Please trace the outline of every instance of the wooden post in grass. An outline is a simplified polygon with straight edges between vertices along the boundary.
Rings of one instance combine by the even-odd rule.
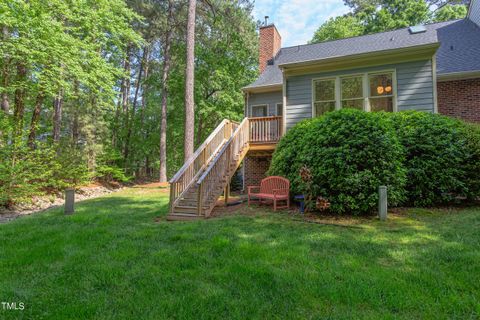
[[[379,200],[378,211],[380,220],[385,221],[387,218],[388,203],[387,200],[387,187],[385,186],[380,186],[379,189]]]
[[[67,215],[73,214],[74,212],[75,193],[75,189],[71,188],[65,190],[65,200],[64,213]]]
[[[226,188],[225,186],[224,196],[225,206],[227,206],[229,200],[230,194],[230,183],[227,183]]]

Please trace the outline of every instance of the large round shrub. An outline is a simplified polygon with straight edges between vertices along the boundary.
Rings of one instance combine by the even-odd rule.
[[[311,169],[313,178],[311,194],[327,197],[331,203],[331,211],[338,214],[360,214],[372,212],[376,208],[378,200],[378,186],[383,185],[388,186],[389,203],[395,205],[402,201],[404,196],[405,172],[403,168],[404,154],[391,123],[382,115],[349,109],[328,113],[324,116],[303,122],[289,131],[279,144],[273,156],[269,174],[284,176],[291,180],[295,193],[300,192],[304,186],[299,178],[299,168],[304,165]]]
[[[407,171],[407,181],[406,188],[408,204],[416,206],[429,206],[448,203],[460,196],[472,196],[477,193],[475,183],[478,178],[480,168],[478,160],[479,153],[478,148],[479,139],[475,130],[463,122],[446,116],[419,112],[401,112],[388,115],[397,131],[397,135],[406,152],[405,166]]]
[[[452,201],[457,195],[466,193],[467,189],[465,171],[463,166],[467,156],[466,147],[465,126],[461,121],[439,115],[420,112],[401,112],[388,115],[397,131],[397,135],[406,152],[405,167],[407,171],[407,182],[406,187],[408,204],[418,206],[430,206]]]
[[[467,156],[464,167],[467,173],[466,183],[468,187],[467,193],[466,195],[469,200],[480,198],[480,125],[476,124],[466,124],[467,150],[468,151]]]

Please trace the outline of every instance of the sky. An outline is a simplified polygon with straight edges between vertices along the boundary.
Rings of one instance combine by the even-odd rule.
[[[325,21],[331,17],[339,16],[348,12],[349,8],[344,5],[343,0],[255,0],[255,5],[253,13],[256,20],[264,21],[264,16],[269,15],[269,22],[273,22],[277,28],[282,38],[282,47],[294,46],[307,43],[312,37],[316,29]]]

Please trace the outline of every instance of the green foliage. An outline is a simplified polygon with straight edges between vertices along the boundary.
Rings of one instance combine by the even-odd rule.
[[[389,201],[392,205],[399,204],[404,198],[405,171],[402,166],[403,160],[403,150],[396,137],[390,123],[382,117],[375,114],[349,109],[345,109],[340,111],[328,113],[324,116],[303,122],[298,129],[294,130],[292,135],[288,132],[279,145],[273,157],[269,174],[285,176],[301,187],[298,176],[298,166],[306,165],[310,169],[313,176],[312,194],[326,197],[330,200],[332,213],[341,214],[362,214],[372,212],[378,203],[378,186],[385,185],[389,188]]]
[[[304,147],[303,144],[306,143],[304,140],[308,132],[313,131],[313,122],[310,120],[306,120],[296,124],[295,126],[288,130],[286,134],[282,138],[277,145],[268,173],[268,175],[278,175],[286,177],[290,180],[291,190],[292,194],[303,194],[304,190],[304,186],[299,174],[301,167],[305,164],[302,160]]]
[[[375,208],[377,197],[377,188],[381,185],[388,185],[390,205],[405,204],[423,207],[446,204],[466,198],[474,199],[480,195],[480,129],[478,125],[473,125],[441,115],[419,112],[381,113],[369,113],[346,109],[330,113],[322,117],[302,122],[293,127],[281,140],[274,154],[269,174],[284,176],[291,180],[293,193],[305,193],[305,187],[299,176],[299,168],[305,164],[313,173],[313,186],[309,192],[315,196],[326,196],[332,203],[332,211],[336,213],[366,213]]]
[[[359,18],[365,25],[365,34],[387,31],[425,23],[429,21],[430,17],[429,7],[425,1],[411,0],[381,0],[381,6],[377,7],[372,6],[357,14]]]
[[[466,124],[467,156],[464,169],[467,173],[466,180],[466,184],[468,187],[467,194],[466,194],[469,199],[475,199],[480,197],[480,125],[476,124]]]
[[[357,17],[350,15],[345,15],[331,18],[325,22],[316,30],[312,39],[309,43],[314,43],[345,38],[357,36],[364,34],[364,27],[361,23]]]
[[[475,134],[472,130],[469,135],[469,129],[464,122],[441,115],[417,112],[401,112],[388,115],[397,131],[397,135],[406,152],[405,167],[407,171],[407,182],[406,187],[408,203],[417,206],[430,206],[449,203],[456,199],[456,197],[470,195],[476,192],[472,187],[470,179],[478,178],[478,172],[472,166],[480,167],[474,158],[479,156],[473,152],[474,148],[478,148],[480,144],[472,138]]]
[[[117,165],[117,164],[121,158],[121,154],[117,150],[113,149],[108,149],[99,156],[96,168],[95,169],[95,178],[102,181],[109,182],[115,181],[124,182],[128,182],[131,178],[126,176],[124,170]]]
[[[344,0],[345,4],[352,8],[353,12],[346,15],[330,19],[322,24],[315,32],[311,42],[312,43],[330,40],[340,39],[348,37],[392,30],[426,23],[446,21],[456,19],[465,18],[467,11],[467,6],[456,1],[416,0]],[[439,9],[433,11],[438,5]]]
[[[468,10],[466,6],[467,5],[459,4],[448,4],[437,10],[434,14],[433,21],[438,22],[453,20],[458,19],[462,19],[466,17]]]

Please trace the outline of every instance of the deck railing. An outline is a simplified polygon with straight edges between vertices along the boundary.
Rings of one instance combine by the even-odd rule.
[[[249,140],[249,118],[244,118],[244,119],[234,132],[232,136],[215,157],[197,182],[198,187],[198,199],[197,203],[198,207],[198,214],[202,215],[204,202],[210,204],[210,201],[215,201],[214,197],[218,194],[218,186],[224,185],[225,180],[229,180],[234,170],[238,164],[237,162],[242,152],[247,145]]]
[[[170,210],[182,194],[196,179],[217,152],[224,142],[230,138],[238,125],[239,124],[228,120],[223,120],[206,140],[186,162],[170,181]]]
[[[282,116],[272,116],[268,117],[249,118],[249,123],[250,139],[249,139],[251,143],[272,143],[277,142],[280,138],[282,134]]]

